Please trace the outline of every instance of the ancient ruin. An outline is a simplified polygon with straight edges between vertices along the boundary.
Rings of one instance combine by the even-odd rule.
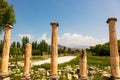
[[[88,80],[88,78],[87,71],[88,73],[87,68],[87,60],[86,51],[87,50],[83,49],[79,52],[81,52],[80,55],[80,64],[79,62],[80,66],[80,79],[78,80]]]
[[[21,80],[32,80],[31,69],[31,59],[32,49],[32,45],[29,43],[26,44],[26,45],[24,57],[24,72],[21,78]]]
[[[4,37],[3,48],[2,55],[1,68],[0,76],[1,80],[9,80],[10,73],[8,71],[9,55],[10,49],[10,42],[11,32],[12,26],[10,25],[5,25],[4,28],[5,32]]]
[[[50,70],[50,76],[49,80],[58,80],[58,78],[57,71],[58,71],[57,67],[58,63],[57,64],[58,50],[58,28],[59,24],[56,22],[51,22],[50,24],[52,27],[52,36],[51,49],[51,64],[50,68],[51,72]]]
[[[87,67],[87,58],[86,49],[82,49],[80,50],[79,63],[78,67],[79,73],[75,73],[75,71],[76,70],[72,71],[72,67],[67,65],[67,67],[64,67],[63,72],[62,70],[58,70],[58,59],[57,61],[58,55],[58,29],[59,23],[57,22],[51,22],[50,24],[52,27],[52,31],[51,48],[51,57],[50,70],[47,71],[47,70],[39,68],[38,72],[39,71],[44,72],[44,74],[47,74],[47,79],[50,80],[59,80],[60,78],[59,76],[62,74],[65,76],[66,75],[69,80],[73,79],[73,77],[77,79],[78,80],[89,80],[91,76],[92,75],[93,77],[96,73],[95,68],[91,67],[88,65]],[[110,80],[120,80],[120,75],[119,60],[118,45],[116,31],[116,26],[115,22],[118,20],[115,18],[108,18],[107,22],[109,26],[109,31],[110,49],[110,68],[108,67],[109,68],[107,69],[111,69],[111,74],[110,72],[102,71],[98,70],[99,74],[103,76],[104,74],[108,76],[106,77],[109,78],[110,76]],[[10,25],[6,25],[4,28],[5,32],[4,37],[3,48],[1,61],[0,80],[10,80],[10,75],[11,75],[8,71],[9,58],[10,46],[10,42],[11,32],[12,26]],[[21,74],[20,80],[34,80],[31,71],[31,65],[32,49],[32,45],[29,43],[27,43],[25,48],[24,61],[24,71],[22,76]],[[91,72],[90,70],[88,71],[89,68],[91,68]],[[64,72],[65,69],[68,72]],[[88,75],[88,73],[91,74],[91,75]],[[87,68],[89,66],[88,70]],[[62,73],[67,73],[65,74]],[[72,75],[73,74],[75,75]]]
[[[111,74],[112,74],[111,78],[114,80],[120,80],[120,74],[119,63],[119,59],[118,46],[116,32],[116,24],[114,23],[118,20],[115,18],[109,18],[107,21],[107,22],[109,25],[109,33],[110,47],[110,58],[111,70]]]

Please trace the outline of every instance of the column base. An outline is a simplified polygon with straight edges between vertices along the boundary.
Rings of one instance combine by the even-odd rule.
[[[33,80],[33,76],[30,74],[24,74],[22,75],[20,80]]]
[[[58,77],[58,75],[50,75],[49,80],[59,80]]]
[[[12,75],[8,72],[0,72],[0,80],[3,79],[8,78]]]
[[[79,80],[89,80],[88,77],[89,76],[80,76]]]
[[[120,80],[120,76],[118,77],[111,76],[109,80]]]

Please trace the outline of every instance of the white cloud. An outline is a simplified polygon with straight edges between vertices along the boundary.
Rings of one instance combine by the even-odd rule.
[[[39,41],[44,40],[49,44],[51,44],[51,38],[47,38],[47,33],[43,33],[45,34],[41,34],[43,35],[36,41],[41,42]]]
[[[23,38],[25,36],[27,36],[30,40],[34,37],[30,34],[23,34],[19,33],[18,36],[18,37]]]
[[[75,48],[74,47],[80,48],[79,47],[84,46],[88,47],[86,46],[92,46],[98,44],[102,44],[108,41],[105,39],[98,39],[91,36],[84,36],[80,34],[75,33],[71,34],[73,33],[64,33],[62,36],[58,37],[59,44],[63,45],[64,46],[71,47]],[[51,37],[48,38],[47,35],[47,33],[46,33],[42,34],[42,36],[37,40],[39,41],[44,40],[49,44],[51,44]]]
[[[64,46],[70,47],[74,47],[72,48],[77,47],[78,48],[82,46],[93,46],[97,44],[102,44],[108,41],[109,40],[103,39],[98,39],[91,36],[84,36],[80,34],[74,33],[64,33],[63,35],[58,37],[58,41],[60,41],[58,43]],[[47,37],[47,33],[43,33],[45,34],[42,34],[42,36],[36,40],[39,42],[42,40],[44,40],[49,44],[51,44],[51,37]],[[31,40],[33,37],[31,34],[18,34],[18,37],[23,38],[21,37],[26,36]]]
[[[90,46],[98,44],[101,44],[107,41],[104,39],[99,39],[89,36],[84,36],[80,34],[75,33],[71,34],[73,33],[65,33],[61,36],[63,37],[60,37],[59,44],[64,45],[68,47],[73,47],[86,46]]]

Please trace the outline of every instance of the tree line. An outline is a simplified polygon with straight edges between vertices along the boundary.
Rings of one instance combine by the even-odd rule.
[[[94,46],[89,46],[91,47],[88,49],[86,50],[92,53],[92,55],[101,56],[109,56],[110,54],[110,49],[109,42],[102,44],[98,44]],[[120,40],[118,40],[118,51],[120,54]]]
[[[32,46],[32,55],[40,55],[38,56],[49,55],[51,52],[51,48],[49,44],[48,46],[48,44],[45,40],[41,40],[40,42],[35,41],[31,42]],[[10,46],[11,46],[10,49],[10,56],[13,56],[22,55],[26,52],[24,52],[25,50],[25,46],[28,42],[29,44],[29,38],[26,36],[24,36],[21,41],[22,42],[19,42],[13,41]],[[67,54],[73,55],[78,52],[80,51],[78,49],[74,50],[71,49],[73,48],[68,48],[64,46],[61,47],[61,45],[58,45],[59,49],[58,47],[58,54],[68,55]],[[2,55],[3,40],[0,40],[0,55]]]
[[[50,44],[49,46],[45,40],[43,40],[39,42],[35,41],[34,41],[30,44],[32,44],[32,55],[37,55],[41,56],[44,55],[49,55],[51,52]],[[21,41],[22,42],[18,42],[14,41],[11,43],[10,52],[10,56],[23,55],[25,50],[25,46],[28,42],[29,44],[29,38],[26,36],[24,36]],[[87,49],[87,51],[92,53],[92,55],[99,56],[108,56],[110,55],[110,51],[109,42],[102,44],[98,44],[94,46],[89,46],[91,47]],[[67,48],[63,46],[62,48],[58,48],[58,54],[62,54],[64,55],[69,54],[74,55],[75,53],[79,53],[79,50],[78,49],[74,50],[71,49],[73,48]],[[3,40],[0,40],[0,55],[2,55]],[[118,50],[120,54],[120,40],[118,40]],[[58,46],[60,46],[59,44]]]
[[[28,42],[29,44],[29,38],[26,36],[24,36],[21,41],[21,43],[19,42],[14,41],[11,43],[10,52],[10,56],[12,55],[16,56],[14,55],[23,55],[25,50],[25,46]],[[35,41],[31,43],[32,45],[32,55],[42,55],[50,53],[50,46],[45,42],[47,41],[43,40],[38,43],[37,41]],[[3,42],[1,39],[0,42],[0,56],[2,53]]]

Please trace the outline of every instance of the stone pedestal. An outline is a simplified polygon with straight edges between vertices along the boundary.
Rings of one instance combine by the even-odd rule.
[[[30,74],[24,74],[21,76],[21,80],[33,80],[33,76],[29,73]]]
[[[50,76],[49,80],[58,80],[58,75],[50,75]]]
[[[6,72],[5,73],[1,72],[3,73],[0,73],[0,80],[10,80],[10,78],[8,78],[12,75],[11,74]]]
[[[32,49],[32,45],[28,43],[27,42],[25,49],[24,63],[24,72],[21,78],[21,80],[34,80],[31,78],[33,78],[30,72],[31,70],[31,57]]]
[[[107,22],[109,25],[109,33],[110,47],[110,60],[111,68],[111,72],[112,76],[110,77],[115,78],[113,80],[120,80],[120,75],[119,64],[119,59],[118,46],[116,34],[116,24],[114,23],[118,20],[115,18],[109,18],[107,21]],[[118,78],[119,78],[119,79],[118,79]]]
[[[10,79],[6,77],[10,77],[7,75],[9,74],[8,71],[9,55],[10,49],[10,42],[11,32],[12,26],[10,25],[5,25],[4,28],[5,32],[3,46],[2,56],[1,63],[1,74],[0,75],[3,79],[0,80],[8,80]]]
[[[57,57],[58,57],[58,26],[60,25],[57,22],[51,22],[50,24],[51,24],[52,27],[52,42],[51,42],[51,66],[50,67],[51,68],[50,74],[51,76],[50,76],[50,80],[57,80],[57,77],[56,76],[57,76],[57,71],[59,70],[57,69],[58,63],[57,63]],[[56,79],[55,78],[56,78]]]
[[[84,49],[82,49],[80,55],[80,76],[79,80],[88,80],[87,69],[87,63],[86,50]]]
[[[89,76],[80,76],[79,80],[89,80],[88,77]]]

